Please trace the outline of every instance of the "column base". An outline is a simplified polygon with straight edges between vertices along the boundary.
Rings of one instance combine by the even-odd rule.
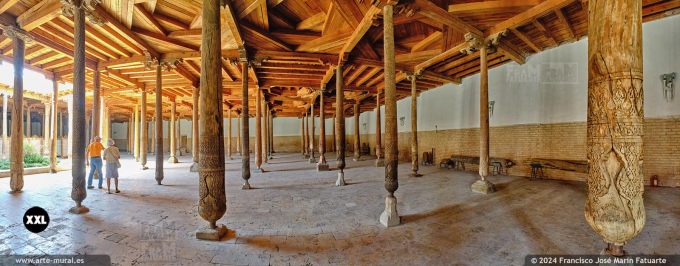
[[[81,206],[76,206],[69,209],[69,212],[73,214],[81,214],[88,213],[90,209],[84,206],[80,205]]]
[[[213,228],[208,227],[200,228],[196,231],[196,237],[197,239],[213,241],[219,241],[224,237],[227,235],[228,231],[227,227],[224,225],[220,224]]]
[[[174,163],[172,164],[177,163],[178,163],[178,159],[174,156],[172,156],[168,159],[168,163]]]
[[[487,194],[495,192],[495,188],[494,184],[487,180],[477,180],[476,182],[471,185],[471,191],[483,194]]]
[[[600,255],[608,255],[616,257],[626,256],[627,252],[623,249],[623,245],[619,245],[610,243],[607,243],[607,247],[600,252]]]
[[[375,165],[377,167],[383,167],[385,166],[384,159],[385,158],[378,158],[377,160],[376,158]]]
[[[251,187],[248,180],[245,180],[244,184],[243,184],[241,189],[243,190],[247,190],[251,189]]]
[[[391,227],[396,226],[400,224],[400,218],[396,209],[397,201],[396,197],[392,196],[387,196],[385,200],[385,205],[386,203],[385,209],[380,216],[380,222],[383,226],[387,227]]]
[[[327,163],[323,163],[319,162],[317,165],[317,170],[318,172],[325,171],[329,171],[330,169],[328,164]]]
[[[338,186],[345,186],[346,184],[344,178],[344,172],[339,172],[338,175],[338,180],[337,178],[336,183],[335,185]]]
[[[190,172],[198,172],[199,170],[199,164],[196,162],[195,162],[191,165],[190,170]]]

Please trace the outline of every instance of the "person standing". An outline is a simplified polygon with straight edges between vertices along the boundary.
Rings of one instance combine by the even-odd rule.
[[[110,186],[111,184],[111,179],[113,178],[115,182],[115,192],[120,193],[118,186],[118,176],[119,178],[118,169],[121,167],[119,159],[120,159],[120,152],[116,145],[114,139],[109,139],[107,145],[108,146],[104,151],[103,155],[103,159],[106,160],[106,177],[108,194],[111,194]]]
[[[101,139],[99,136],[95,136],[92,141],[88,146],[86,154],[86,158],[89,158],[89,161],[87,161],[87,165],[90,166],[90,171],[88,176],[87,187],[89,189],[93,189],[92,183],[95,172],[98,174],[99,179],[98,184],[98,188],[101,189],[103,188],[102,159],[102,152],[105,148],[101,143]]]

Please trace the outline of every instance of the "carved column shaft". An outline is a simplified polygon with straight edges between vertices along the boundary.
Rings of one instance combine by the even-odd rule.
[[[358,102],[353,106],[354,118],[354,159],[355,161],[359,160],[361,156],[360,123],[359,119],[360,113],[359,103]]]
[[[23,132],[23,120],[21,117],[23,113],[23,72],[24,66],[25,44],[24,39],[17,37],[12,37],[13,44],[14,70],[14,80],[12,113],[13,117],[12,121],[10,163],[10,186],[11,192],[18,192],[22,190],[24,185],[23,174],[24,161],[23,144],[24,139]],[[74,168],[74,173],[77,171]]]
[[[222,217],[226,211],[225,178],[224,153],[222,95],[221,52],[220,11],[220,0],[203,0],[202,31],[200,93],[200,110],[201,114],[199,118],[200,133],[199,182],[199,215],[205,220],[209,222],[210,228],[217,229],[216,221]],[[216,236],[218,241],[223,232],[218,230]]]
[[[261,171],[262,159],[262,122],[261,118],[262,112],[262,92],[258,89],[256,95],[256,113],[255,117],[256,127],[256,138],[255,157],[256,155],[255,161],[257,169]]]
[[[324,89],[322,88],[320,95],[320,105],[319,114],[320,118],[319,133],[319,146],[318,144],[320,156],[319,159],[319,165],[326,165],[327,163],[325,157],[325,140],[326,142],[325,133],[325,124],[324,101]]]
[[[72,152],[72,188],[71,197],[76,203],[76,207],[70,211],[80,213],[88,211],[81,207],[82,201],[86,198],[87,194],[85,188],[85,174],[86,170],[85,163],[85,147],[87,146],[86,133],[85,104],[86,99],[85,82],[85,48],[85,12],[84,8],[80,7],[81,1],[75,0],[77,6],[73,8],[74,12],[73,20],[74,24],[74,34],[73,97],[73,114],[72,129],[69,133],[72,137],[73,141],[71,146]]]
[[[419,168],[419,164],[418,157],[419,153],[418,146],[418,138],[417,115],[417,100],[418,96],[417,87],[417,75],[410,76],[411,86],[411,150],[412,176],[419,176],[418,172]]]
[[[164,158],[163,153],[163,108],[162,85],[162,69],[160,65],[156,65],[156,76],[155,99],[155,145],[155,164],[156,162],[155,171],[155,178],[159,186],[164,178],[163,163]],[[170,130],[170,141],[171,159],[174,154],[172,145],[173,145],[172,137],[174,134],[172,130]],[[171,116],[175,115],[173,113]],[[174,98],[173,103],[174,105]],[[172,128],[172,122],[171,125]]]
[[[242,60],[241,64],[242,68],[242,102],[243,104],[241,117],[242,131],[240,135],[241,142],[242,164],[242,179],[244,180],[243,189],[249,189],[250,187],[248,180],[249,180],[251,175],[250,170],[250,152],[249,148],[250,143],[249,122],[249,110],[248,71],[248,62]]]
[[[147,163],[148,143],[147,145],[148,139],[148,128],[149,126],[147,120],[147,94],[145,90],[141,90],[141,98],[140,129],[140,163],[143,169],[147,169],[146,165]]]
[[[345,147],[346,143],[345,126],[344,101],[344,83],[343,76],[342,64],[339,64],[336,69],[335,80],[336,78],[336,108],[335,113],[336,117],[335,124],[336,146],[336,161],[337,167],[339,171],[339,177],[344,174],[344,169],[346,165],[345,158]],[[344,182],[344,176],[343,178],[343,184]]]
[[[170,122],[169,120],[170,126],[169,138],[170,144],[170,154],[169,163],[178,163],[177,154],[178,147],[177,142],[177,124],[176,99],[172,98],[171,101],[171,109]]]
[[[92,116],[92,120],[91,135],[92,137],[100,135],[100,129],[101,109],[102,107],[100,99],[100,72],[98,69],[93,71],[93,99]]]
[[[396,76],[395,55],[394,36],[393,13],[393,5],[384,5],[383,10],[384,36],[384,60],[385,86],[384,90],[385,96],[385,187],[390,196],[394,197],[394,193],[398,188],[398,149],[397,126],[396,88]]]
[[[314,163],[316,162],[315,155],[315,140],[316,142],[315,135],[315,125],[314,104],[314,100],[310,106],[310,119],[311,123],[310,130],[310,139],[309,148],[308,146],[310,153],[310,163]]]
[[[489,164],[489,111],[488,82],[488,50],[486,46],[482,46],[480,49],[480,155],[479,174],[482,180],[486,180],[488,176]]]
[[[643,75],[642,40],[642,0],[616,1],[591,0],[588,5],[589,11],[589,36],[588,40],[589,76],[587,125],[587,155],[590,166],[587,181],[588,186],[585,213],[586,220],[591,226],[610,246],[607,251],[613,255],[623,255],[623,245],[638,234],[644,226],[646,217],[643,202],[644,180],[642,171],[643,155]]]

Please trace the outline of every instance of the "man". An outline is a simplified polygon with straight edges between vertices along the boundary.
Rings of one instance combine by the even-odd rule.
[[[95,187],[92,186],[93,176],[96,172],[99,178],[98,185],[98,189],[103,189],[103,179],[102,168],[103,164],[101,155],[103,150],[105,149],[101,142],[101,138],[97,136],[93,138],[92,143],[88,146],[86,154],[87,158],[89,158],[89,162],[88,160],[86,165],[91,166],[90,171],[88,177],[88,189],[92,189]]]

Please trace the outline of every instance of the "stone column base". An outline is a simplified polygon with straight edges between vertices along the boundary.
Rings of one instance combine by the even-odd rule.
[[[248,181],[249,180],[245,180],[244,184],[242,186],[242,190],[247,190],[251,189],[251,187]]]
[[[384,158],[378,158],[377,160],[376,158],[375,165],[377,167],[383,167],[385,166],[384,162]]]
[[[197,239],[213,241],[220,241],[223,237],[227,235],[228,231],[227,227],[224,225],[220,224],[215,228],[211,228],[207,227],[201,228],[196,231],[196,237]]]
[[[476,182],[471,185],[471,191],[483,194],[487,194],[495,192],[495,188],[494,184],[487,180],[477,180]]]
[[[380,222],[383,226],[387,227],[391,227],[396,226],[400,224],[400,218],[397,211],[396,207],[397,201],[396,197],[392,196],[387,196],[385,200],[385,205],[386,203],[385,209],[380,216]]]
[[[174,163],[172,164],[177,163],[178,163],[178,159],[174,156],[171,156],[168,160],[169,163]]]
[[[190,172],[198,172],[199,168],[199,164],[196,162],[195,162],[191,165],[190,170]]]
[[[329,171],[330,169],[328,164],[326,163],[321,163],[321,162],[317,164],[317,171],[321,172],[322,171]]]
[[[343,172],[339,172],[338,174],[338,178],[335,185],[338,186],[345,186],[346,184],[344,178],[344,174]]]
[[[86,207],[81,205],[82,206],[76,206],[69,209],[69,212],[73,214],[83,214],[89,212],[89,208]]]

